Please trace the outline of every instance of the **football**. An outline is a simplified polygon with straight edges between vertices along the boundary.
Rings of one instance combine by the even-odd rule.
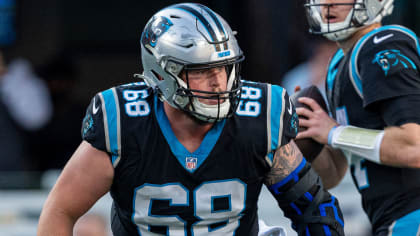
[[[327,106],[325,101],[320,91],[316,86],[313,85],[307,88],[306,88],[294,93],[291,97],[292,102],[296,108],[300,107],[304,107],[310,109],[307,105],[298,102],[298,98],[303,97],[308,97],[314,99],[320,106],[324,111],[328,112]],[[299,148],[305,158],[311,163],[318,155],[321,151],[324,145],[315,141],[311,138],[307,138],[303,139],[295,140],[295,142]],[[299,132],[303,131],[307,128],[303,127],[299,127]],[[299,118],[304,118],[306,117],[299,116]]]

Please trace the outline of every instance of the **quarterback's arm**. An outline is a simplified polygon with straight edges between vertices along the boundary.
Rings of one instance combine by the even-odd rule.
[[[88,142],[83,141],[66,165],[52,190],[51,191],[43,207],[40,217],[37,236],[51,236],[58,235],[63,236],[68,235],[72,235],[73,226],[77,219],[91,208],[96,201],[109,191],[113,180],[114,170],[107,154],[93,147]]]
[[[392,126],[388,127],[384,130],[376,130],[366,129],[350,126],[340,126],[331,130],[329,136],[331,137],[329,142],[334,146],[358,155],[376,163],[390,166],[410,168],[420,168],[420,125],[413,123],[409,123],[399,126]],[[358,141],[356,140],[364,140],[364,142]]]
[[[271,169],[265,178],[265,183],[272,194],[285,214],[293,222],[292,226],[298,233],[298,235],[344,235],[343,229],[344,225],[343,217],[337,199],[326,191],[323,187],[320,179],[302,155],[294,141],[290,141],[289,143],[278,148],[275,152]]]
[[[325,113],[313,99],[309,98],[299,98],[299,102],[303,103],[309,106],[313,111],[305,108],[299,108],[295,111],[300,115],[308,117],[308,119],[300,119],[298,125],[309,128],[298,134],[297,138],[306,138],[310,137],[321,143],[328,144],[336,148],[358,155],[376,163],[399,167],[420,168],[420,125],[415,123],[408,123],[397,126],[391,126],[383,130],[377,130],[367,129],[351,126],[337,126],[337,123]]]
[[[328,132],[333,127],[338,125],[336,121],[327,114],[319,105],[315,100],[307,97],[301,97],[298,101],[310,107],[311,109],[300,107],[296,109],[297,115],[302,116],[299,120],[299,125],[308,129],[298,133],[296,139],[311,138],[320,143],[327,144],[328,142]],[[329,189],[336,186],[343,179],[348,167],[348,162],[342,151],[327,145],[324,145],[324,147],[320,154],[316,157],[312,163],[314,169],[321,177],[325,188]]]
[[[409,123],[396,127],[389,127],[385,129],[384,136],[380,148],[380,162],[384,164],[393,166],[402,167],[420,168],[420,125],[413,123]]]
[[[338,185],[346,174],[348,168],[348,164],[347,160],[342,151],[338,149],[334,149],[327,145],[326,144],[320,153],[311,163],[314,170],[318,173],[322,180],[323,185],[326,189],[330,189]]]

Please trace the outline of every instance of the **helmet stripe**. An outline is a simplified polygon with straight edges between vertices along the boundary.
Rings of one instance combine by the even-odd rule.
[[[185,11],[191,14],[198,19],[210,35],[212,41],[216,43],[217,39],[215,32],[208,21],[207,21],[203,15],[196,10],[188,6],[180,4],[181,5],[175,5],[174,8],[177,8]],[[216,51],[220,51],[220,45],[216,44],[215,43]]]
[[[215,23],[219,31],[220,35],[222,35],[222,36],[221,40],[225,40],[228,39],[226,32],[222,24],[216,15],[207,7],[203,5],[199,4],[196,4],[199,6],[205,11],[208,13]],[[227,50],[228,48],[228,46],[226,42],[224,45],[224,49]]]

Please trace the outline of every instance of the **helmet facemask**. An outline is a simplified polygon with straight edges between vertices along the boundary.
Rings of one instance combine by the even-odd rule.
[[[242,57],[232,61],[221,62],[210,65],[203,65],[191,64],[184,67],[183,71],[185,80],[181,79],[178,75],[177,80],[179,84],[179,88],[177,89],[176,96],[184,98],[188,98],[188,104],[185,105],[177,103],[175,98],[175,104],[180,109],[194,116],[193,117],[205,122],[216,122],[222,119],[230,117],[234,114],[239,103],[241,92],[241,83],[239,74],[240,70],[240,62],[244,59]],[[197,90],[190,87],[190,78],[189,74],[195,71],[208,70],[215,68],[220,68],[224,68],[224,73],[226,73],[226,90],[217,92]]]

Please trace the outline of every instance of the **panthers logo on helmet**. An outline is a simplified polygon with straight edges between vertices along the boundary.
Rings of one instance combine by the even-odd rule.
[[[387,76],[390,69],[397,66],[401,65],[405,68],[410,68],[417,69],[415,64],[414,64],[412,60],[405,56],[398,50],[385,50],[376,54],[375,58],[372,62],[373,64],[377,63],[385,73],[385,76]]]
[[[157,46],[156,45],[157,39],[167,31],[173,24],[168,18],[161,16],[160,17],[156,17],[151,20],[147,25],[142,35],[141,40],[144,46],[145,45],[149,45],[153,47]]]

